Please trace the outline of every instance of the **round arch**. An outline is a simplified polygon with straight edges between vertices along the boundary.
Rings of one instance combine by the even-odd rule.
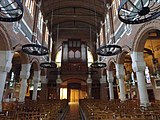
[[[118,56],[117,54],[116,63],[119,64],[124,64],[126,54],[130,52],[131,51],[123,50]]]
[[[31,61],[31,63],[33,67],[34,71],[39,71],[40,69],[40,64],[38,59],[37,58],[33,58]]]
[[[7,31],[5,27],[1,24],[0,25],[0,41],[1,45],[0,50],[3,51],[11,50],[11,45],[9,36]]]
[[[154,30],[160,30],[160,21],[158,20],[155,20],[148,22],[142,25],[139,29],[135,35],[133,45],[132,44],[133,51],[138,52],[143,52],[145,43],[147,38],[148,38],[149,34],[148,33],[152,32]]]
[[[26,54],[20,51],[19,53],[20,55],[21,64],[28,64],[29,62],[29,56]]]
[[[115,63],[116,63],[114,58],[110,58],[112,59],[109,59],[107,67],[108,67],[107,70],[109,71],[113,71],[113,69],[115,65]]]
[[[41,76],[46,76],[46,69],[41,69]]]

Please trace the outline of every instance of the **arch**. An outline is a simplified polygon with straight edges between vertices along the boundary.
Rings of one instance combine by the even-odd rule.
[[[1,23],[0,25],[0,41],[1,45],[0,50],[3,51],[11,50],[11,47],[10,38],[6,29]]]
[[[143,52],[144,47],[147,37],[148,39],[149,34],[147,34],[153,30],[160,30],[160,24],[159,20],[153,20],[151,21],[146,23],[141,26],[135,35],[133,45],[132,44],[133,51],[138,52]]]
[[[112,59],[109,59],[108,64],[107,68],[108,66],[107,70],[109,71],[113,71],[113,69],[115,65],[115,63],[116,63],[114,58],[110,58]]]
[[[63,83],[69,82],[78,83],[82,83],[80,82],[85,83],[86,83],[86,80],[84,80],[80,78],[76,78],[70,77],[71,78],[67,78],[63,80]],[[75,80],[76,80],[76,81],[75,82]]]
[[[46,69],[41,69],[41,76],[46,76]]]
[[[29,56],[21,51],[19,52],[20,56],[21,64],[28,64],[29,62]]]
[[[34,57],[31,61],[32,66],[34,70],[35,71],[39,71],[40,69],[40,63],[38,59]]]
[[[129,51],[123,50],[118,56],[117,54],[116,63],[119,64],[124,64],[126,54],[130,52]]]

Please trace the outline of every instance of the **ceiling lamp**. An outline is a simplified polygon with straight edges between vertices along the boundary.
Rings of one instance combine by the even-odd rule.
[[[37,44],[27,44],[22,46],[22,51],[27,54],[31,55],[40,56],[47,55],[48,53],[48,48],[45,47],[41,45]]]
[[[27,54],[32,55],[39,56],[43,56],[48,54],[48,47],[47,49],[44,45],[43,47],[43,39],[42,41],[42,45],[38,44],[36,40],[35,39],[36,35],[33,34],[32,37],[32,41],[35,43],[30,44],[26,44],[22,46],[22,51]],[[36,23],[37,18],[36,20],[37,14],[34,20],[34,24],[33,27],[34,25],[33,29],[33,33],[36,32],[37,32],[37,34],[39,33],[35,30],[37,30],[37,21]],[[36,11],[39,11],[41,3],[41,0],[38,5],[37,4],[36,9],[39,9]],[[35,13],[38,14],[38,12]]]
[[[45,68],[57,68],[57,64],[54,62],[44,62],[40,64],[40,67]]]
[[[95,62],[90,65],[92,69],[93,68],[102,68],[106,67],[106,63],[100,62]]]
[[[55,62],[51,61],[51,52],[49,49],[49,53],[48,62],[44,62],[40,64],[40,67],[47,68],[57,68],[57,64]],[[52,28],[53,16],[53,11],[52,9],[51,20],[51,27],[50,31],[52,32]],[[50,41],[52,41],[52,37],[51,39],[52,36],[52,33],[49,34]],[[51,46],[53,45],[51,43],[53,42],[49,42],[50,44],[48,45],[52,48]],[[58,36],[58,32],[57,35]],[[59,37],[57,37],[57,38],[58,38]]]
[[[150,21],[151,20],[155,19],[160,16],[160,5],[159,0],[138,0],[137,4],[136,2],[135,4],[135,0],[123,0],[120,5],[118,11],[118,16],[120,20],[121,21],[127,24],[138,24]]]
[[[122,52],[122,50],[121,46],[112,44],[108,44],[110,45],[105,45],[101,47],[100,46],[97,50],[97,54],[103,56],[111,56],[116,55]]]
[[[23,16],[23,6],[21,2],[19,1],[21,0],[12,0],[11,2],[7,2],[4,0],[2,1],[4,2],[0,1],[1,5],[0,8],[0,21],[5,22],[15,22],[20,20]],[[13,5],[14,7],[14,8],[12,7]]]
[[[116,55],[122,52],[122,47],[118,45],[115,45],[115,36],[113,36],[112,39],[112,43],[109,43],[104,45],[100,47],[96,50],[96,53],[101,56],[111,56]],[[112,33],[114,33],[114,28],[113,24],[114,26],[113,21],[111,21],[112,23],[111,22],[112,26]],[[105,10],[107,13],[106,9]]]

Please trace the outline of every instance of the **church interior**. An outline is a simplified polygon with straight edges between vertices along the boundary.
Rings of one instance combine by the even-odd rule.
[[[0,0],[0,120],[160,120],[160,29],[160,0]]]

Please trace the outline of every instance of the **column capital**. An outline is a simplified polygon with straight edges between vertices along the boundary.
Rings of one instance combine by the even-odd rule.
[[[0,71],[5,72],[9,72],[12,66],[12,60],[14,53],[13,51],[0,51]]]
[[[107,69],[107,81],[110,83],[112,83],[114,79],[113,75],[113,71],[108,71]]]
[[[62,82],[62,80],[59,74],[58,75],[56,81],[57,84],[61,84]]]
[[[131,54],[132,62],[132,67],[134,72],[143,71],[144,71],[146,67],[146,62],[145,64],[143,52],[134,52]]]
[[[119,79],[124,79],[125,75],[124,66],[123,64],[116,64],[116,77]]]
[[[47,81],[46,76],[41,76],[41,83],[43,84],[47,84]]]
[[[28,79],[30,75],[30,71],[31,65],[30,63],[28,64],[22,64],[21,67],[20,78],[24,79]]]
[[[89,75],[88,73],[87,84],[91,84],[92,83],[92,79],[90,73]]]

